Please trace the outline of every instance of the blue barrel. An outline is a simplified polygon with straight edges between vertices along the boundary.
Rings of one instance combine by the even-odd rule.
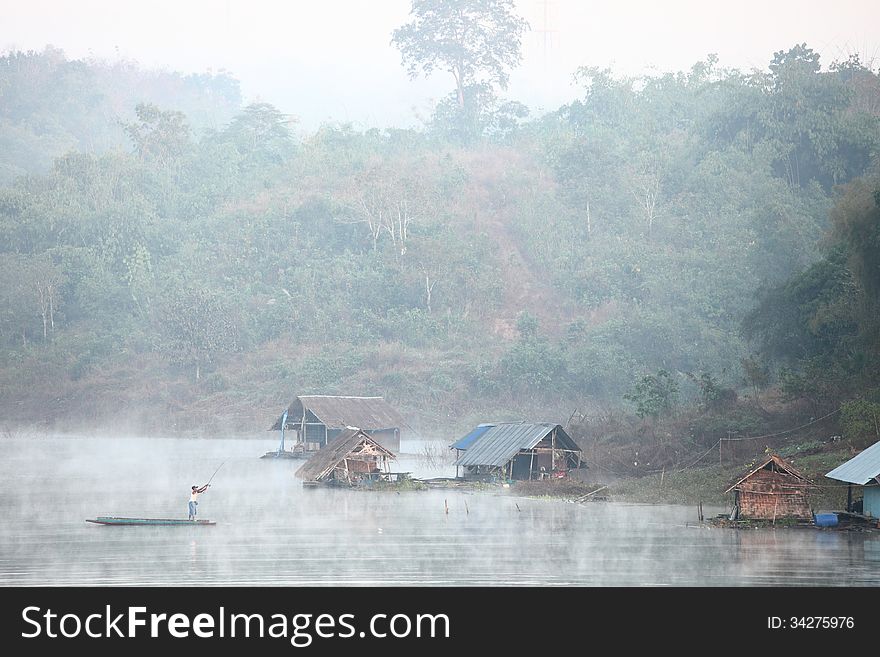
[[[838,525],[838,518],[837,514],[833,513],[821,513],[815,515],[815,525],[818,527],[834,527]]]

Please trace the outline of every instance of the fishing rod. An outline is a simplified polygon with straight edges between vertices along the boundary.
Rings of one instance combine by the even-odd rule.
[[[206,485],[206,486],[210,485],[210,484],[214,477],[227,461],[225,459],[218,467],[211,476]]]

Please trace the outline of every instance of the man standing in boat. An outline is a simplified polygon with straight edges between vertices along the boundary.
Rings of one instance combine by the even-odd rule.
[[[200,488],[194,485],[192,487],[190,500],[188,505],[189,515],[189,520],[194,521],[197,514],[198,496],[206,491],[210,484],[206,484]]]

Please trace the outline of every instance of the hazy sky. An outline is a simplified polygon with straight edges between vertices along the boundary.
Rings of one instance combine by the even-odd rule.
[[[33,1],[3,1],[0,48],[41,49],[48,44],[64,49],[69,56],[131,57],[145,66],[195,72],[225,68],[241,80],[246,100],[263,99],[298,117],[307,130],[326,120],[351,121],[361,126],[408,125],[429,113],[432,102],[454,88],[450,75],[438,73],[428,80],[410,81],[400,64],[399,54],[389,43],[392,30],[407,20],[410,0],[289,0],[281,3],[262,0],[153,0],[143,3],[125,0]],[[686,69],[709,53],[718,53],[722,66],[765,69],[774,51],[804,42],[821,53],[824,65],[855,52],[880,65],[880,0],[743,0],[725,3],[690,0],[588,2],[584,0],[519,0],[518,11],[533,27],[524,39],[524,65],[512,75],[509,96],[539,110],[556,108],[579,93],[571,82],[573,72],[580,65],[611,66],[622,74]]]

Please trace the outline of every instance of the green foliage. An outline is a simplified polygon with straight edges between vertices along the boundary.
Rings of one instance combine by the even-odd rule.
[[[520,340],[506,352],[499,362],[500,374],[509,389],[520,392],[533,391],[543,394],[560,388],[565,379],[565,365],[563,355],[559,347],[545,340],[532,338]]]
[[[3,101],[0,105],[0,184],[11,182],[17,176],[28,173],[44,173],[50,169],[55,158],[71,151],[106,153],[126,146],[125,126],[136,120],[136,107],[141,103],[158,107],[174,107],[186,116],[189,124],[198,132],[209,126],[225,124],[240,107],[241,97],[238,82],[227,73],[183,75],[168,71],[145,71],[127,59],[111,63],[91,58],[83,60],[69,60],[61,50],[49,47],[41,51],[11,51],[0,57],[0,85]]]
[[[633,405],[637,416],[643,419],[649,417],[655,421],[661,416],[670,414],[673,410],[677,400],[679,391],[678,384],[673,378],[670,372],[661,369],[654,375],[646,375],[634,384],[631,390],[623,398]]]
[[[880,169],[866,176],[854,180],[847,188],[832,212],[835,236],[841,240],[846,257],[846,263],[858,288],[860,304],[855,304],[854,313],[859,326],[860,334],[865,344],[874,346],[875,354],[880,341]]]
[[[538,318],[527,311],[522,311],[517,318],[516,326],[522,341],[536,340],[538,337],[538,331],[539,323]]]
[[[735,390],[721,386],[717,378],[709,372],[702,372],[698,377],[688,373],[687,376],[696,383],[699,391],[699,404],[701,409],[705,411],[722,409],[735,403],[737,399],[737,395]]]
[[[880,395],[876,389],[873,396],[878,399],[873,401],[865,398],[848,401],[841,405],[841,425],[845,436],[853,445],[864,446],[880,440],[880,400]]]
[[[741,368],[757,397],[778,365],[785,365],[779,380],[785,393],[826,409],[878,379],[878,177],[866,167],[880,140],[874,101],[880,78],[853,59],[823,71],[814,52],[803,46],[777,53],[767,73],[720,70],[713,56],[684,72],[629,78],[591,67],[579,70],[582,98],[531,122],[525,108],[497,96],[519,55],[523,24],[507,1],[463,0],[449,3],[415,2],[411,22],[394,36],[411,73],[457,70],[456,91],[439,104],[426,130],[358,130],[350,125],[329,125],[295,140],[289,117],[264,102],[241,109],[237,83],[226,75],[147,74],[134,66],[68,60],[58,51],[7,54],[0,70],[0,276],[0,342],[10,363],[23,354],[64,354],[71,378],[88,378],[102,363],[155,350],[209,378],[200,389],[219,392],[236,381],[223,365],[238,350],[311,354],[265,368],[268,377],[319,393],[356,379],[399,392],[416,378],[426,399],[447,403],[466,386],[488,405],[541,397],[563,403],[618,402],[625,392],[641,417],[656,419],[671,411],[679,390],[671,372],[695,372],[693,389],[707,418],[732,405]],[[368,344],[421,354],[417,363],[359,376]],[[472,31],[470,38],[447,41],[443,35],[459,26]],[[523,308],[513,343],[506,334],[512,317]],[[493,34],[503,37],[488,50],[479,44]],[[831,185],[848,182],[835,202]],[[832,240],[824,241],[831,206]]]
[[[224,355],[236,351],[239,347],[239,326],[235,311],[224,295],[204,288],[187,287],[170,290],[162,301],[158,315],[159,333],[163,338],[160,347],[173,361],[191,365],[195,368],[195,379],[200,379],[203,365],[212,363]]]
[[[691,419],[689,426],[690,435],[694,442],[702,446],[708,447],[716,443],[719,439],[728,437],[732,434],[742,437],[758,435],[766,428],[766,419],[758,410],[739,406],[722,409],[713,409]]]
[[[403,62],[412,78],[422,73],[429,75],[436,69],[451,72],[459,88],[486,81],[505,90],[508,80],[508,70],[521,61],[521,38],[528,24],[514,13],[513,0],[456,0],[440,3],[429,0],[412,0],[411,22],[394,31],[392,42],[401,52]]]
[[[447,71],[452,74],[456,87],[451,96],[437,105],[432,122],[434,129],[447,139],[466,142],[487,132],[508,133],[528,111],[519,103],[498,103],[494,88],[507,89],[509,70],[519,64],[521,57],[521,39],[529,24],[515,14],[513,0],[456,0],[438,3],[431,0],[413,0],[411,14],[412,20],[394,31],[391,42],[400,50],[403,63],[412,79],[421,74],[430,75],[436,70]]]

